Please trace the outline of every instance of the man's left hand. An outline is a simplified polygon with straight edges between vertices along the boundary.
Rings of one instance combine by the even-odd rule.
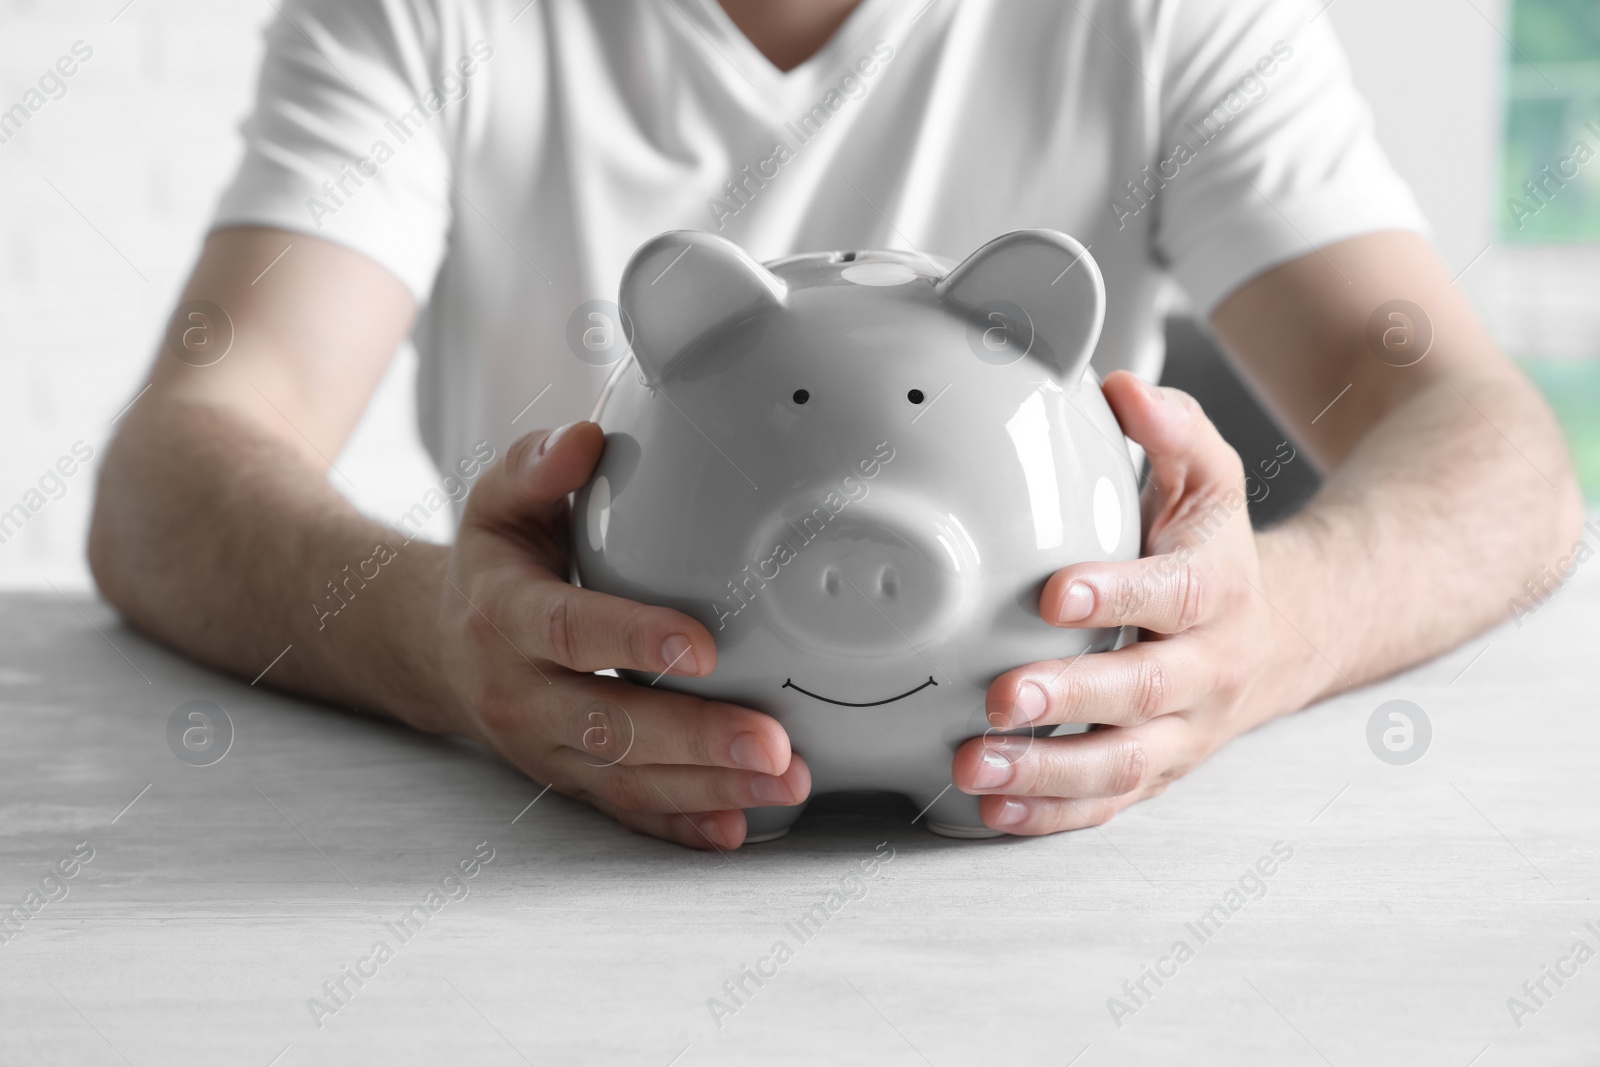
[[[965,792],[982,795],[981,810],[987,825],[1014,834],[1044,834],[1101,824],[1130,804],[1153,796],[1236,736],[1286,709],[1304,643],[1285,638],[1286,625],[1267,600],[1256,536],[1247,513],[1244,466],[1192,397],[1178,390],[1149,386],[1126,371],[1107,376],[1103,390],[1127,436],[1144,448],[1151,464],[1151,480],[1143,495],[1144,556],[1132,562],[1086,562],[1052,574],[1040,597],[1041,616],[1063,628],[1140,627],[1141,641],[1116,650],[1029,664],[1000,675],[987,691],[987,714],[996,730],[1067,723],[1101,724],[1101,729],[1060,737],[986,735],[963,744],[954,758],[954,782]]]

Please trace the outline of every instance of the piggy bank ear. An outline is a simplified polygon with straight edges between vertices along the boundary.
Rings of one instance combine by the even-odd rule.
[[[786,297],[786,284],[734,244],[718,236],[694,230],[678,230],[656,236],[637,250],[624,270],[619,297],[620,308],[632,326],[632,348],[646,382],[655,386],[676,370],[670,366],[693,348],[698,340],[725,325],[733,325],[765,309],[780,306]]]
[[[1088,251],[1073,238],[1053,230],[1033,229],[1013,231],[986,243],[952,270],[936,287],[942,297],[960,306],[968,321],[968,334],[975,351],[991,362],[1007,363],[1028,354],[1056,367],[1066,381],[1075,382],[1087,368],[1102,328],[1105,304],[1104,284],[1100,271]]]

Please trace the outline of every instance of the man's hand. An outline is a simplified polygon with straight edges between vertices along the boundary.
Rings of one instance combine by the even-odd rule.
[[[717,661],[715,643],[703,625],[679,612],[581,589],[568,583],[568,494],[587,482],[604,447],[604,434],[588,422],[525,436],[475,485],[442,577],[438,618],[441,667],[456,712],[451,727],[479,740],[536,780],[592,804],[634,830],[699,848],[736,848],[745,840],[745,807],[797,804],[810,793],[810,773],[776,720],[750,709],[637,685],[591,673],[612,666],[651,674],[708,675]]]
[[[1177,390],[1149,386],[1125,371],[1107,377],[1103,390],[1127,435],[1146,449],[1152,473],[1144,494],[1144,558],[1125,563],[1091,562],[1064,568],[1048,579],[1039,606],[1045,620],[1065,628],[1141,627],[1142,641],[1117,650],[1022,666],[999,677],[988,690],[987,715],[998,729],[1066,723],[1103,723],[1106,728],[1059,738],[989,736],[967,742],[955,755],[955,782],[966,792],[985,795],[980,808],[988,825],[1014,834],[1044,834],[1102,823],[1126,806],[1156,794],[1234,737],[1280,709],[1265,691],[1293,689],[1299,664],[1289,652],[1304,642],[1284,641],[1274,610],[1265,599],[1256,542],[1246,507],[1244,471],[1239,456],[1222,438],[1192,397]]]
[[[232,322],[235,342],[223,359],[200,367],[164,351],[106,453],[90,545],[91,563],[103,593],[132,623],[197,659],[239,676],[345,707],[384,713],[419,729],[469,735],[553,789],[587,799],[631,828],[701,848],[739,846],[745,835],[744,807],[797,803],[810,791],[809,773],[775,720],[754,712],[587,673],[609,667],[692,675],[710,673],[717,653],[706,629],[681,614],[580,590],[567,583],[567,494],[586,482],[605,444],[598,426],[579,422],[562,434],[525,436],[473,486],[457,541],[448,547],[406,538],[362,515],[328,483],[329,459],[341,451],[416,312],[400,280],[353,250],[303,234],[249,226],[212,233],[182,299],[214,303]],[[380,577],[345,586],[337,614],[324,610],[335,584],[377,546],[389,550]]]
[[[1145,517],[1145,558],[1128,564],[1087,564],[1065,569],[1048,582],[1039,605],[1046,620],[1067,627],[1131,624],[1143,628],[1142,643],[1065,662],[1028,665],[1002,675],[989,690],[987,708],[996,727],[1068,722],[1107,724],[1109,728],[1061,738],[973,740],[957,751],[953,773],[960,788],[980,795],[988,824],[1015,833],[1043,833],[1101,823],[1134,801],[1154,795],[1237,734],[1330,694],[1378,679],[1442,653],[1506,617],[1504,606],[1540,568],[1572,550],[1583,508],[1561,431],[1538,392],[1497,347],[1425,239],[1410,233],[1372,233],[1331,244],[1272,268],[1243,284],[1211,312],[1211,323],[1222,346],[1303,451],[1327,473],[1321,492],[1296,516],[1260,534],[1249,525],[1241,463],[1189,397],[1169,389],[1153,393],[1125,373],[1107,376],[1104,390],[1126,433],[1145,447],[1153,465]],[[1399,361],[1372,344],[1371,326],[1395,300],[1408,303],[1432,339],[1424,357]]]

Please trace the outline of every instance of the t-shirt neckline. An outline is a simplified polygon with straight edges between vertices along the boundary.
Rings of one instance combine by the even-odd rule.
[[[739,28],[717,0],[687,0],[694,6],[707,34],[706,41],[743,75],[744,79],[761,90],[785,95],[807,91],[836,75],[842,57],[851,57],[855,51],[867,46],[865,42],[873,32],[879,30],[887,12],[904,0],[861,0],[841,24],[819,49],[799,65],[786,72],[779,69]]]

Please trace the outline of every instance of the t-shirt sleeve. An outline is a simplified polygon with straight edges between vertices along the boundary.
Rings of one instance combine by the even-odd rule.
[[[1203,316],[1246,280],[1273,266],[1348,237],[1384,230],[1427,231],[1427,224],[1411,192],[1376,142],[1370,109],[1352,84],[1348,64],[1327,17],[1311,6],[1272,0],[1178,0],[1167,41],[1160,97],[1162,143],[1157,171],[1165,181],[1154,238],[1158,252]]]
[[[426,4],[371,0],[294,0],[279,5],[265,32],[266,47],[254,110],[242,126],[246,150],[234,179],[222,197],[211,228],[243,224],[272,226],[315,235],[347,246],[376,261],[401,279],[420,303],[425,303],[443,255],[450,219],[449,88],[448,75],[441,87],[436,33]]]

